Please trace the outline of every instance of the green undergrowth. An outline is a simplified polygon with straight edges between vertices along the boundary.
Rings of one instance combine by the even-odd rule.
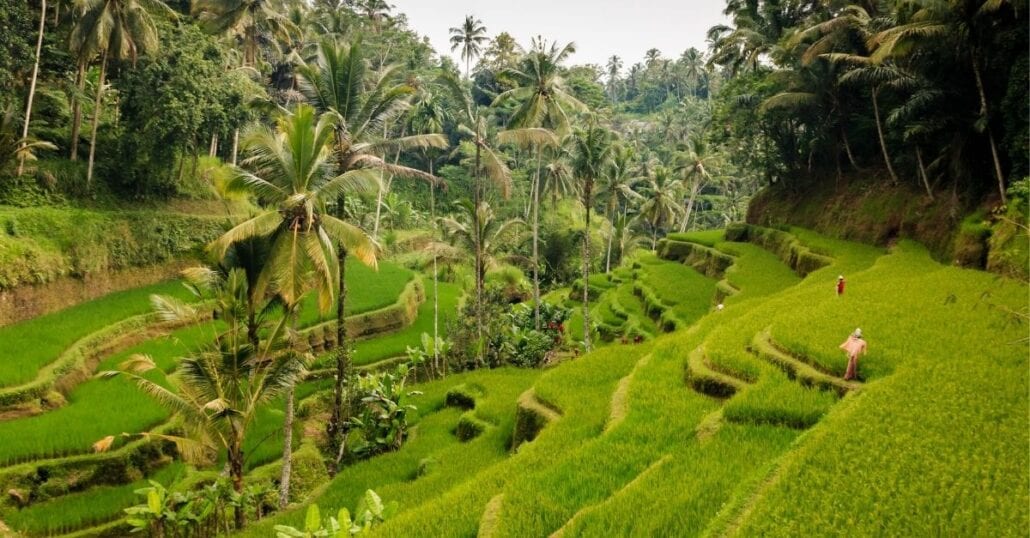
[[[26,284],[43,284],[65,276],[78,276],[127,268],[153,265],[187,257],[220,234],[227,224],[223,218],[159,211],[98,211],[85,209],[48,207],[20,208],[2,207],[0,211],[0,290]]]
[[[148,486],[151,479],[167,487],[184,474],[186,467],[181,463],[171,463],[159,469],[152,475],[128,484],[117,486],[101,486],[78,493],[73,493],[45,502],[34,504],[24,509],[13,511],[4,516],[4,521],[12,529],[32,536],[51,536],[70,532],[87,527],[95,526],[124,517],[123,509],[138,503],[141,498],[134,491]]]

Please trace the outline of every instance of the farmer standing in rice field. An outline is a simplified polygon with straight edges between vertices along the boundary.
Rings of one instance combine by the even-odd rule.
[[[846,351],[848,358],[848,363],[845,375],[843,380],[853,380],[857,378],[857,367],[859,355],[864,355],[867,351],[867,344],[862,336],[862,332],[860,328],[856,328],[853,334],[849,336],[847,340],[838,347]]]
[[[843,275],[839,275],[837,280],[836,287],[837,297],[844,295],[845,284],[845,280]]]

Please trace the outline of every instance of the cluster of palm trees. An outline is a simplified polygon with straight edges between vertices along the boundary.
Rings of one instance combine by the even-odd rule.
[[[839,178],[844,158],[852,168],[873,165],[884,168],[887,181],[897,184],[903,175],[913,178],[932,201],[937,183],[949,179],[980,192],[992,190],[1003,203],[1008,180],[1026,176],[1025,139],[1016,122],[1006,122],[1000,117],[1004,106],[1024,106],[1026,81],[1015,75],[1027,64],[1026,3],[1003,0],[945,0],[805,3],[785,0],[729,1],[726,10],[734,24],[711,29],[712,63],[759,82],[736,96],[739,102],[757,110],[753,120],[780,143],[773,158],[811,168],[813,160],[833,162]]]

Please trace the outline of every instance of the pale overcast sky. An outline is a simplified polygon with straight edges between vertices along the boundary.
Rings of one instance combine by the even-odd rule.
[[[390,0],[396,11],[407,14],[410,26],[420,34],[428,37],[438,53],[450,55],[449,28],[460,25],[468,13],[482,20],[490,37],[507,30],[521,45],[528,46],[531,38],[539,34],[547,40],[576,43],[578,51],[572,63],[595,63],[603,66],[612,54],[622,57],[626,68],[643,59],[645,51],[653,47],[659,49],[665,57],[675,58],[692,45],[704,52],[706,31],[712,26],[726,21],[722,13],[726,0],[553,0]]]

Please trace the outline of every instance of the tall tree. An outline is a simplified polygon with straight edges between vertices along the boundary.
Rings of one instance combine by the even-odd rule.
[[[687,150],[678,157],[677,169],[682,175],[688,191],[688,195],[680,227],[681,232],[686,231],[699,193],[713,179],[712,169],[717,166],[721,159],[720,155],[709,145],[703,133],[697,132],[690,137]]]
[[[605,208],[605,215],[611,226],[608,236],[605,260],[605,273],[611,272],[611,257],[616,228],[615,224],[621,208],[623,216],[627,213],[631,204],[642,197],[633,189],[642,180],[634,172],[636,153],[632,146],[619,144],[614,147],[611,156],[611,162],[601,179],[596,196]]]
[[[590,246],[591,237],[590,218],[592,208],[594,203],[593,190],[596,181],[603,176],[605,168],[608,164],[612,149],[612,132],[596,124],[593,120],[588,127],[576,129],[573,136],[574,149],[571,164],[572,172],[581,185],[581,199],[585,212],[583,245],[582,254],[583,258],[582,271],[583,294],[584,346],[588,352],[591,348],[591,326],[589,312],[589,279],[592,260]]]
[[[472,59],[479,57],[482,52],[482,44],[490,40],[486,35],[487,30],[481,20],[475,18],[471,15],[467,15],[462,25],[458,27],[453,27],[449,29],[450,34],[451,52],[461,49],[460,56],[466,63],[466,78],[470,78],[470,64]]]
[[[283,353],[286,317],[269,328],[263,341],[250,340],[247,313],[253,295],[245,269],[237,268],[226,271],[205,267],[193,267],[182,272],[187,285],[197,298],[213,300],[223,330],[213,336],[212,342],[179,361],[174,392],[143,375],[158,368],[152,358],[144,355],[134,355],[120,365],[118,371],[100,372],[104,378],[126,376],[178,417],[185,431],[186,436],[170,436],[153,433],[133,434],[175,441],[182,453],[191,456],[210,456],[218,448],[226,450],[229,474],[234,491],[242,495],[246,457],[244,443],[261,407],[283,394],[304,374],[303,362],[292,352]],[[170,297],[154,297],[154,305],[162,320],[199,324],[204,318],[198,307]],[[244,528],[246,514],[244,506],[234,509],[236,529]],[[93,445],[97,451],[106,451],[112,444],[115,436],[110,436]]]
[[[268,0],[194,0],[191,10],[203,28],[212,33],[225,33],[231,35],[240,42],[243,51],[242,60],[243,67],[255,67],[258,63],[262,39],[278,40],[290,44],[299,33],[297,26],[287,18],[277,5]]]
[[[334,135],[333,159],[339,174],[377,171],[385,171],[399,176],[420,178],[434,184],[437,180],[433,175],[411,168],[388,163],[382,156],[388,150],[414,149],[446,146],[446,140],[438,134],[422,134],[400,138],[385,138],[380,135],[384,124],[397,118],[406,108],[415,89],[401,80],[400,66],[387,66],[377,72],[370,70],[360,41],[349,44],[326,38],[319,43],[316,59],[298,68],[301,89],[308,101],[330,121]],[[341,270],[338,277],[336,313],[337,347],[335,352],[336,364],[336,380],[332,413],[327,429],[332,449],[339,449],[344,431],[343,401],[344,385],[349,374],[349,354],[344,315],[346,303],[345,262],[349,249],[342,243],[337,248],[337,263]],[[346,190],[341,190],[335,196],[335,218],[343,222]],[[336,450],[336,464],[342,456],[342,452]]]
[[[608,60],[606,65],[607,83],[610,98],[613,105],[618,105],[618,92],[619,76],[623,66],[623,60],[617,55],[612,55]]]
[[[24,123],[21,137],[24,141],[28,139],[32,110],[39,68],[40,59],[45,28],[47,3],[46,0],[41,0],[40,13],[40,20],[36,47],[35,60],[30,81],[29,92],[27,98],[26,111],[24,117]],[[17,175],[21,176],[24,170],[25,155],[20,158]]]
[[[446,72],[440,76],[439,82],[450,91],[452,98],[459,105],[456,118],[459,123],[458,131],[471,147],[466,146],[471,157],[473,185],[473,208],[479,208],[485,197],[485,188],[484,177],[497,187],[504,198],[509,197],[512,189],[511,172],[504,160],[493,148],[493,140],[484,111],[473,99],[470,89],[452,74]],[[483,250],[484,238],[480,235],[475,238],[475,255],[474,264],[476,300],[476,319],[478,343],[477,360],[480,364],[484,364],[484,342],[483,325],[486,260]],[[473,229],[477,235],[481,229],[481,223],[475,221]],[[471,215],[474,220],[480,218],[480,211],[474,210]]]
[[[170,18],[176,15],[160,0],[77,0],[76,7],[78,20],[70,36],[71,48],[81,60],[98,54],[101,58],[99,79],[97,84],[91,130],[91,141],[87,171],[87,186],[91,184],[94,167],[97,133],[98,129],[107,68],[110,61],[129,61],[135,66],[138,55],[148,53],[158,48],[158,35],[156,26],[149,10],[158,11]]]
[[[505,72],[514,82],[514,88],[499,95],[495,100],[495,106],[510,101],[516,102],[518,106],[509,121],[510,126],[520,129],[540,128],[545,131],[523,131],[522,137],[529,134],[528,140],[535,154],[536,167],[531,188],[532,198],[534,305],[534,321],[536,329],[540,329],[539,240],[540,181],[542,169],[542,152],[545,147],[556,147],[557,139],[550,133],[565,134],[570,130],[570,112],[586,112],[587,107],[572,95],[560,73],[560,64],[576,50],[572,42],[560,48],[557,43],[549,44],[541,39],[534,39],[532,49],[521,60],[518,67]]]
[[[335,117],[331,112],[318,117],[313,107],[301,103],[292,113],[279,116],[275,129],[257,125],[244,137],[244,146],[251,154],[236,171],[232,184],[236,190],[249,192],[265,203],[267,208],[235,226],[211,244],[209,249],[221,259],[233,244],[254,237],[267,237],[271,246],[266,262],[255,283],[257,296],[261,296],[269,289],[274,289],[286,307],[286,317],[295,318],[301,298],[312,289],[317,292],[319,309],[324,312],[330,309],[336,297],[340,267],[336,253],[336,245],[342,245],[362,262],[374,266],[376,262],[375,247],[362,230],[329,214],[326,207],[342,192],[353,189],[369,189],[376,176],[363,169],[351,170],[338,175],[332,174],[331,159]],[[293,385],[286,388],[286,417],[284,425],[284,457],[279,500],[281,506],[285,506],[289,496],[292,455]]]
[[[646,220],[651,230],[651,250],[655,251],[658,231],[663,230],[674,223],[676,218],[682,211],[679,201],[683,185],[681,180],[677,179],[669,169],[663,166],[657,166],[647,178],[647,182],[643,195],[644,201],[640,208],[640,217]]]

